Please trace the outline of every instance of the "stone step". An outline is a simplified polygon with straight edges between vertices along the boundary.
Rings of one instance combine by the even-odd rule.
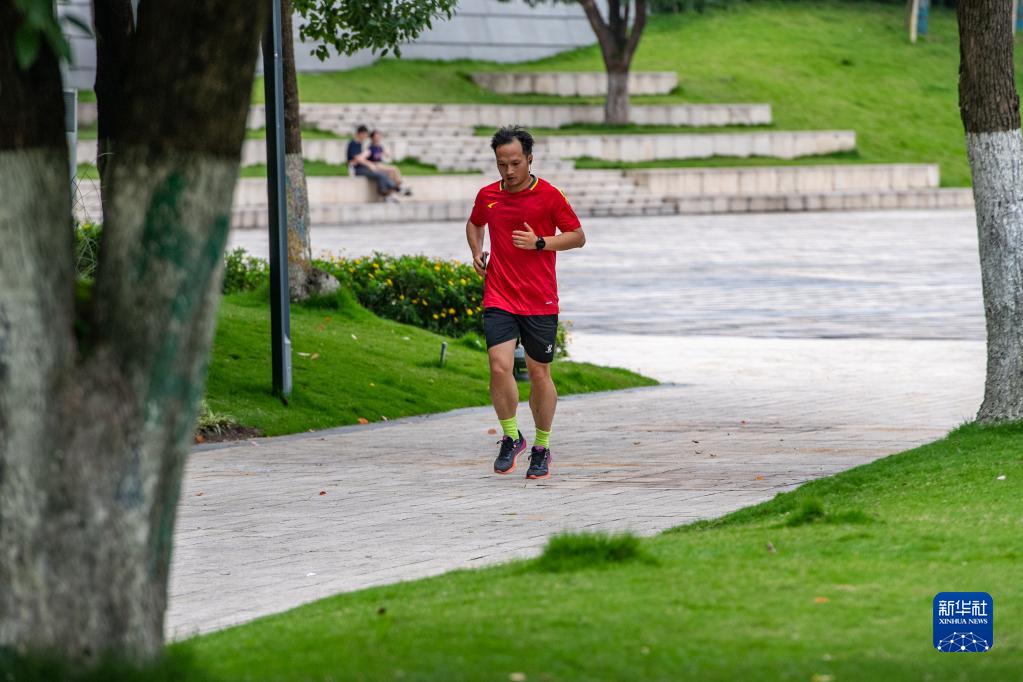
[[[972,191],[964,188],[938,188],[921,190],[891,191],[834,192],[786,196],[724,196],[703,198],[697,197],[658,202],[580,204],[576,207],[580,217],[623,217],[643,215],[703,214],[712,213],[746,213],[788,211],[852,211],[906,209],[967,209],[973,206]],[[311,207],[311,220],[314,226],[441,221],[464,221],[468,211],[467,203],[458,201],[391,203],[346,205],[318,205]],[[234,209],[232,225],[237,228],[262,228],[266,226],[266,207],[253,206]]]
[[[563,96],[605,96],[607,92],[607,75],[605,71],[591,72],[521,72],[499,71],[500,72],[474,72],[471,77],[477,85],[501,94],[543,94]],[[678,84],[677,72],[652,72],[630,71],[628,85],[630,95],[653,95],[670,93]]]
[[[540,104],[518,105],[456,104],[421,105],[409,104],[346,104],[302,103],[302,119],[324,121],[331,119],[349,124],[362,123],[369,125],[369,121],[434,120],[460,124],[468,127],[505,125],[513,122],[528,127],[559,127],[574,123],[602,123],[604,119],[604,105],[550,105]],[[719,126],[732,125],[769,125],[772,121],[771,107],[767,104],[729,104],[687,104],[633,105],[630,109],[630,122],[641,125]],[[252,105],[247,124],[251,127],[263,127],[265,120],[262,105]]]
[[[779,195],[726,195],[711,197],[686,197],[673,200],[677,213],[685,214],[771,212],[790,211],[851,211],[905,209],[973,209],[973,194],[970,188],[930,188],[922,189],[890,191],[853,191]]]

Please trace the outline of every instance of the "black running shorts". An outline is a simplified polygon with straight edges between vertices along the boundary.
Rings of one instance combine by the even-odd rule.
[[[488,348],[515,339],[520,339],[527,355],[535,361],[543,363],[551,363],[554,357],[557,329],[558,315],[515,315],[499,308],[487,307],[483,314],[485,336]]]

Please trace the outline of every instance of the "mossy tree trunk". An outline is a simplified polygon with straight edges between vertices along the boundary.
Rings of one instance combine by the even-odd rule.
[[[984,399],[977,420],[984,422],[1013,421],[1023,419],[1023,140],[1020,129],[1019,98],[1015,87],[1013,53],[1013,0],[960,0],[957,6],[961,55],[959,88],[961,117],[964,125],[973,184],[987,330],[987,370]]]
[[[59,67],[47,46],[27,71],[15,61],[14,36],[22,17],[13,0],[0,0],[0,243],[0,441],[0,646],[20,653],[45,652],[87,664],[106,654],[142,660],[161,651],[173,528],[183,468],[204,383],[219,294],[223,258],[260,33],[269,4],[222,0],[140,4],[138,16],[126,24],[124,0],[95,0],[100,72],[96,95],[104,140],[117,152],[106,159],[103,173],[104,227],[96,280],[85,304],[76,314],[71,213]]]
[[[302,298],[307,291],[308,283],[312,272],[308,191],[302,153],[300,102],[297,81],[292,20],[293,9],[291,0],[282,0],[282,22],[283,44],[282,54],[285,126],[285,149],[289,286],[292,295]]]

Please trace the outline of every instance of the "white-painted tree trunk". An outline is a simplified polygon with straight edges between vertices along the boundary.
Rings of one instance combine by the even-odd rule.
[[[1023,419],[1023,138],[1018,130],[966,134],[967,148],[972,171],[988,341],[985,396],[977,418],[982,421],[1011,421]]]

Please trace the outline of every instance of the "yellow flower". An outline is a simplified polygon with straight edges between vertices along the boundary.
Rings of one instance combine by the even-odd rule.
[[[359,265],[361,263],[361,259],[357,259],[353,262],[357,265]]]
[[[466,279],[462,278],[460,280],[460,284],[463,285],[467,284],[466,283]]]
[[[467,308],[466,311],[465,310],[467,316],[471,316],[474,314],[472,309]]]
[[[441,267],[439,264],[435,264],[434,268],[436,272],[437,271],[440,271]]]
[[[439,319],[439,318],[438,314],[434,313],[432,317],[436,320]]]
[[[448,312],[453,315],[456,314],[456,310],[453,308],[449,308]]]
[[[404,300],[405,298],[403,294],[399,295],[399,300]]]
[[[418,298],[414,298],[412,301],[413,304],[418,304],[419,300]]]
[[[373,268],[375,269],[379,269],[380,267],[379,263],[375,262],[373,264]]]
[[[449,285],[453,285],[454,284],[453,280],[450,280],[449,278],[448,283]]]
[[[386,284],[389,286],[393,285],[393,283],[391,279],[389,278],[386,280]]]

